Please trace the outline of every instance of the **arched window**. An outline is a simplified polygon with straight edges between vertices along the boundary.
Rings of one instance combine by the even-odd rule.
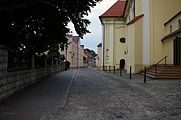
[[[120,42],[123,43],[127,42],[126,41],[126,39],[124,38],[120,38]]]

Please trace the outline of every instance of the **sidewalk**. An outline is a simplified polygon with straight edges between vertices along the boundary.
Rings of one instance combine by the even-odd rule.
[[[132,74],[132,79],[129,79],[129,75],[131,74],[128,74],[124,71],[122,76],[120,76],[119,71],[116,71],[116,74],[113,73],[113,70],[111,73],[102,71],[98,71],[102,74],[116,78],[122,81],[125,81],[128,85],[133,86],[142,90],[149,94],[150,96],[154,96],[154,99],[158,100],[158,105],[160,100],[161,104],[164,104],[165,109],[163,109],[164,114],[168,115],[169,113],[172,117],[173,115],[173,120],[176,120],[181,119],[181,79],[173,79],[163,80],[165,79],[160,80],[152,79],[148,77],[146,78],[148,82],[144,83],[144,76],[140,74]],[[170,108],[174,106],[174,109],[170,109]],[[151,97],[150,99],[152,99]]]
[[[60,109],[65,106],[71,84],[71,82],[74,76],[76,70],[69,70],[67,71],[61,72],[54,75],[34,85],[33,85],[24,91],[12,97],[4,104],[0,106],[0,120],[38,120],[42,118],[42,116],[49,114],[56,113]]]
[[[138,74],[132,74],[132,79],[130,79],[130,74],[126,73],[126,71],[123,71],[123,73],[121,77],[119,71],[118,72],[117,70],[115,75],[112,70],[111,73],[102,71],[98,71],[101,73],[108,76],[111,76],[124,81],[133,86],[141,88],[152,93],[154,92],[157,93],[157,92],[161,94],[167,94],[173,96],[173,94],[175,95],[179,95],[181,98],[181,79],[159,79],[161,80],[157,79],[153,79],[148,77],[146,77],[146,83],[144,83],[144,75]]]

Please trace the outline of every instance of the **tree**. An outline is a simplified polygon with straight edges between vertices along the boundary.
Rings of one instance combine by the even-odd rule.
[[[90,24],[89,20],[82,18],[89,13],[91,7],[95,6],[97,2],[102,0],[0,0],[0,33],[1,39],[0,44],[3,44],[9,46],[17,51],[23,51],[29,54],[32,54],[36,52],[40,53],[48,50],[48,46],[52,44],[63,44],[67,42],[66,35],[69,31],[67,24],[71,21],[74,25],[75,29],[81,38],[82,36],[89,32],[86,27]]]
[[[48,57],[53,58],[58,58],[60,54],[58,51],[59,49],[58,50],[59,46],[58,44],[52,44],[49,46]]]

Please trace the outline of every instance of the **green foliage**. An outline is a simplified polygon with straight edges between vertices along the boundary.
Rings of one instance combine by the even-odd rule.
[[[75,29],[81,38],[82,36],[89,32],[86,27],[90,24],[89,20],[82,18],[87,15],[91,7],[95,6],[97,2],[102,0],[0,0],[0,33],[1,39],[0,43],[11,47],[22,52],[23,51],[29,54],[35,53],[36,52],[40,53],[45,51],[49,49],[48,47],[52,44],[59,44],[57,43],[63,44],[67,42],[66,35],[69,31],[67,27],[68,23],[71,22],[74,24]]]
[[[53,58],[58,58],[60,54],[59,51],[58,53],[59,48],[58,44],[54,44],[56,43],[52,44],[49,46],[47,47],[49,47],[48,56],[48,57]]]
[[[95,50],[91,50],[87,48],[84,50],[87,50],[94,58],[97,54],[93,51]]]
[[[97,54],[92,50],[90,50],[90,52],[94,58]]]

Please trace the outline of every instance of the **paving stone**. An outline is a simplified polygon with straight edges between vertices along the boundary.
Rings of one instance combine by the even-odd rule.
[[[71,90],[67,105],[63,110],[62,107],[62,103],[58,102],[61,98],[56,96],[59,91],[53,91],[55,92],[49,99],[46,95],[38,94],[37,98],[32,98],[35,96],[28,96],[34,101],[29,101],[29,106],[30,112],[34,113],[34,117],[35,115],[40,117],[32,120],[181,120],[181,80],[155,80],[148,78],[147,83],[143,83],[143,75],[135,74],[131,77],[134,79],[129,79],[129,74],[124,73],[122,77],[120,77],[118,71],[116,74],[103,72],[96,69],[80,69],[78,71]],[[15,105],[9,108],[15,109],[17,111],[22,112],[21,107],[24,107],[21,102],[23,102],[21,99],[20,102],[15,102],[19,105]],[[55,85],[47,87],[47,89],[53,88],[57,89]],[[12,113],[11,110],[6,110],[10,113]],[[42,115],[37,115],[37,113],[41,114]],[[26,120],[25,118],[21,120]]]
[[[143,76],[136,74],[132,76],[133,79],[129,80],[129,74],[124,73],[123,77],[120,77],[118,71],[116,75],[96,70],[92,70],[79,70],[70,96],[69,101],[66,107],[66,109],[62,110],[60,109],[56,115],[48,116],[43,119],[46,120],[173,120],[177,120],[181,119],[181,98],[180,100],[181,94],[181,80],[153,80],[148,78],[148,80],[146,84],[143,83]]]

